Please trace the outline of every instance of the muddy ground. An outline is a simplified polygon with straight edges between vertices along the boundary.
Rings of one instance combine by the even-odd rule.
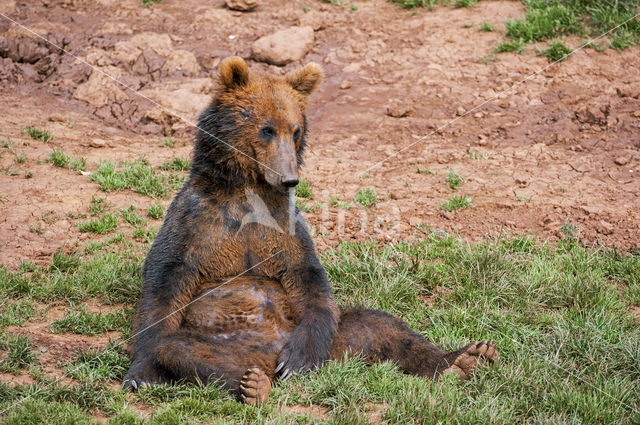
[[[577,226],[582,242],[634,250],[640,242],[640,46],[621,51],[582,49],[565,62],[551,66],[531,48],[523,55],[502,53],[492,62],[493,48],[502,38],[504,20],[524,16],[523,5],[513,1],[482,1],[472,9],[443,7],[415,12],[400,10],[385,0],[354,2],[358,10],[314,1],[301,2],[263,1],[250,13],[228,10],[221,1],[168,0],[147,8],[136,0],[51,0],[35,2],[1,0],[0,12],[25,26],[29,31],[0,16],[0,140],[11,139],[14,153],[3,147],[0,157],[0,263],[13,268],[19,260],[47,263],[57,248],[100,237],[78,232],[76,215],[86,210],[93,196],[105,196],[115,207],[148,206],[154,201],[131,192],[104,193],[86,176],[45,162],[53,148],[75,157],[87,157],[87,171],[94,172],[100,159],[131,160],[143,156],[156,166],[174,157],[186,158],[190,153],[193,127],[178,117],[193,122],[209,100],[220,59],[233,54],[248,58],[251,68],[280,74],[313,60],[323,65],[327,78],[309,106],[310,150],[302,173],[314,186],[313,211],[305,213],[320,248],[355,239],[400,240],[423,236],[437,229],[472,240],[508,233],[530,233],[555,242],[562,235],[560,228],[567,221]],[[312,49],[299,61],[280,67],[251,61],[251,45],[257,38],[291,26],[312,26],[315,38]],[[331,206],[331,198],[350,203],[361,188],[375,188],[378,200],[374,208]],[[472,197],[472,208],[448,213],[439,208],[452,194]],[[55,139],[47,143],[29,138],[20,130],[29,124],[45,128]],[[455,192],[444,180],[450,168],[466,179]],[[491,22],[497,31],[479,32],[480,22]],[[166,148],[160,141],[171,134],[176,145]],[[578,45],[580,40],[568,39],[568,45]],[[131,89],[117,85],[112,76]],[[46,44],[37,34],[56,44]],[[166,207],[171,198],[160,200]]]

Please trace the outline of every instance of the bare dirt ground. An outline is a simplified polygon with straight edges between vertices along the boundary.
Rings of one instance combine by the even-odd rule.
[[[490,235],[527,232],[552,241],[560,237],[559,228],[568,220],[578,227],[582,242],[634,249],[640,240],[640,47],[599,52],[587,48],[531,77],[549,63],[530,50],[526,55],[500,54],[496,62],[482,63],[478,57],[490,57],[508,19],[523,16],[523,5],[510,1],[483,1],[473,8],[403,11],[384,0],[356,2],[357,10],[314,1],[303,3],[264,0],[254,12],[229,11],[221,1],[168,0],[148,8],[136,0],[51,0],[36,2],[2,0],[0,12],[75,55],[68,56],[0,15],[0,140],[12,139],[16,155],[3,147],[0,160],[0,263],[12,267],[23,259],[47,264],[56,249],[95,237],[78,231],[70,215],[86,211],[92,196],[106,196],[88,177],[45,162],[54,147],[73,157],[87,157],[87,171],[94,171],[100,159],[131,160],[143,156],[156,166],[174,157],[187,158],[194,129],[175,115],[194,121],[215,87],[216,68],[221,58],[234,54],[250,59],[252,42],[281,28],[301,25],[314,27],[314,47],[301,61],[281,67],[250,61],[251,69],[282,73],[313,60],[323,65],[327,79],[310,104],[311,148],[302,172],[314,187],[313,211],[306,213],[320,248],[353,239],[401,240],[421,236],[437,228],[474,241]],[[379,202],[373,208],[331,206],[331,198],[350,203],[360,188],[375,188]],[[115,207],[149,206],[154,201],[131,192],[106,194]],[[471,196],[474,207],[447,213],[438,208],[452,194]],[[55,137],[50,143],[30,139],[20,131],[27,124],[43,127]],[[466,178],[455,193],[444,181],[450,168]],[[497,29],[493,32],[479,32],[478,24],[489,20]],[[172,133],[175,147],[163,147],[159,141]],[[106,75],[114,77],[147,98],[119,86]],[[18,154],[26,155],[24,163],[15,161]],[[502,92],[526,78],[513,90]]]

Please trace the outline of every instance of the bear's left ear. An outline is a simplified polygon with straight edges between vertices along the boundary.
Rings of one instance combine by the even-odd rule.
[[[246,85],[249,79],[249,72],[247,64],[242,58],[235,56],[225,59],[220,65],[220,83],[227,88],[232,89]]]
[[[296,90],[307,96],[309,95],[317,88],[321,81],[323,76],[323,69],[316,63],[311,62],[303,68],[291,71],[285,75],[286,81]]]

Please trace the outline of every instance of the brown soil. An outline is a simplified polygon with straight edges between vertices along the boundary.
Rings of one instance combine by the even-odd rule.
[[[16,153],[26,155],[27,161],[17,164],[15,155],[5,148],[0,155],[0,263],[14,268],[17,261],[49,262],[54,251],[64,245],[72,249],[93,236],[79,233],[69,215],[85,212],[92,196],[105,196],[88,177],[46,164],[47,154],[57,147],[72,156],[86,156],[89,172],[103,159],[133,159],[144,155],[155,166],[171,158],[189,156],[193,129],[175,115],[194,121],[209,99],[220,58],[234,54],[249,58],[251,42],[278,29],[296,25],[311,25],[315,30],[315,45],[302,61],[281,68],[250,61],[253,69],[281,73],[312,60],[323,64],[327,79],[310,105],[311,147],[303,172],[313,185],[315,210],[306,214],[321,248],[351,239],[402,240],[424,235],[435,228],[472,240],[492,235],[527,232],[554,241],[560,237],[559,227],[568,220],[579,227],[581,240],[587,244],[602,243],[630,250],[640,241],[640,73],[640,47],[600,53],[588,48],[528,79],[549,62],[532,54],[500,54],[497,63],[479,63],[477,57],[488,57],[501,37],[503,21],[524,14],[520,2],[485,0],[472,9],[443,7],[411,14],[384,0],[357,2],[357,10],[312,1],[306,14],[298,2],[263,1],[253,13],[231,12],[220,1],[208,2],[166,0],[148,9],[136,0],[50,0],[42,2],[4,2],[0,11],[95,67],[91,68],[0,16],[0,103],[2,107],[0,139],[11,138]],[[378,205],[368,209],[357,206],[347,210],[329,204],[332,197],[351,202],[358,190],[369,186],[377,189]],[[115,207],[148,206],[152,200],[127,192],[106,194]],[[438,208],[453,193],[473,197],[473,208],[447,213]],[[25,125],[43,126],[56,138],[48,144],[27,138],[20,130]],[[455,193],[444,181],[449,168],[466,178]],[[99,72],[110,74],[146,96],[147,100],[120,86]],[[162,147],[157,139],[173,132],[176,148]],[[496,32],[479,33],[478,24],[484,20],[495,24]],[[516,89],[501,93],[526,78]],[[418,173],[416,166],[436,174]]]

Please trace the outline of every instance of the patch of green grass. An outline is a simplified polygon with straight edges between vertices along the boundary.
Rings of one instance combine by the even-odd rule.
[[[451,189],[456,190],[457,190],[458,186],[464,182],[464,178],[457,173],[452,169],[449,169],[446,179],[446,181]]]
[[[354,198],[354,202],[358,203],[362,205],[367,208],[371,207],[376,205],[377,199],[376,192],[374,188],[364,188],[359,190]]]
[[[92,196],[91,202],[88,209],[92,216],[96,216],[104,212],[106,209],[111,207],[111,204],[107,202],[105,198],[98,197]]]
[[[76,158],[70,160],[69,167],[71,170],[80,171],[85,171],[86,169],[86,159],[83,157],[79,157],[81,158]]]
[[[332,197],[330,200],[330,205],[339,207],[340,208],[347,210],[351,209],[353,205],[349,202],[340,201],[338,197]]]
[[[75,361],[67,365],[66,370],[70,377],[74,378],[83,382],[87,382],[122,380],[128,369],[130,363],[129,356],[122,345],[118,345],[114,342],[110,342],[105,348],[101,350],[93,349],[79,354]]]
[[[472,199],[466,196],[459,196],[453,195],[448,198],[448,201],[440,206],[441,209],[449,212],[461,209],[465,209],[471,207]]]
[[[611,47],[619,49],[627,48],[640,42],[640,21],[631,18],[637,14],[637,9],[640,5],[640,0],[607,1],[589,0],[523,0],[526,7],[526,15],[524,19],[511,20],[505,23],[507,30],[506,35],[514,41],[529,43],[547,40],[565,35],[573,35],[591,37],[599,36],[620,25],[616,31],[611,34]]]
[[[22,133],[35,140],[40,140],[47,143],[53,140],[53,138],[49,132],[40,128],[33,126],[27,126],[22,129]]]
[[[98,313],[90,312],[84,307],[68,309],[63,318],[56,320],[51,324],[51,330],[55,333],[64,333],[68,332],[85,335],[96,335],[111,331],[118,331],[127,336],[131,327],[132,312],[119,309],[109,313]]]
[[[2,360],[0,360],[0,371],[18,374],[20,369],[33,364],[37,361],[37,354],[34,345],[29,337],[14,334],[7,340],[0,339],[0,352],[4,352],[6,357]]]
[[[548,58],[550,62],[556,62],[563,61],[569,58],[571,54],[571,50],[561,42],[555,41],[550,43],[547,48],[541,51],[541,56]]]
[[[161,0],[140,0],[142,4],[143,4],[148,7],[150,7],[157,3],[159,3],[163,1]],[[171,139],[170,136],[169,139]]]
[[[420,7],[426,7],[430,9],[434,8],[437,0],[390,0],[397,4],[400,8],[409,9]]]
[[[0,297],[0,331],[8,326],[17,325],[15,326],[20,326],[24,325],[26,320],[30,319],[36,313],[36,308],[31,299],[26,299],[8,300]]]
[[[90,178],[98,184],[103,191],[107,192],[119,190],[130,189],[144,196],[155,197],[165,197],[169,195],[170,191],[170,184],[169,179],[165,176],[156,172],[145,159],[140,158],[133,162],[124,162],[118,165],[110,161],[102,161],[99,165],[97,171],[91,174]]]
[[[455,0],[454,5],[454,7],[461,8],[459,7],[464,7],[469,8],[475,6],[478,2],[480,0]]]
[[[483,21],[480,26],[480,31],[483,32],[492,32],[494,31],[494,27],[493,26],[490,22],[486,21]]]
[[[48,157],[48,161],[53,165],[57,167],[63,168],[64,167],[68,164],[70,159],[69,158],[62,150],[56,149],[50,153]]]
[[[437,174],[433,171],[428,169],[422,169],[420,166],[416,165],[416,171],[418,174],[427,175],[433,175]]]
[[[148,216],[154,219],[159,219],[163,217],[164,217],[164,209],[162,205],[158,202],[155,202],[148,208],[147,213]]]
[[[137,213],[137,208],[133,205],[131,205],[126,209],[121,210],[121,214],[126,222],[134,226],[144,226],[147,224],[147,220],[143,218]]]
[[[568,219],[567,219],[559,229],[564,239],[573,242],[577,242],[579,239],[580,231],[578,227]]]
[[[518,39],[512,40],[502,42],[496,45],[495,52],[500,53],[509,52],[522,53],[525,47],[525,43]]]
[[[303,178],[301,178],[297,186],[295,188],[295,195],[300,198],[311,199],[313,198],[313,194],[312,187],[311,183],[307,180]]]
[[[159,229],[156,227],[149,226],[145,227],[143,226],[139,226],[135,228],[135,229],[132,235],[135,239],[145,241],[150,244],[155,238]]]
[[[82,232],[87,232],[99,234],[105,234],[111,232],[117,228],[118,223],[118,219],[116,215],[111,213],[107,213],[96,219],[88,221],[83,221],[76,224],[77,228]]]
[[[175,143],[171,136],[169,136],[161,140],[160,141],[160,145],[163,147],[174,147]],[[148,1],[154,3],[162,1],[160,0],[142,0],[143,2]]]
[[[166,162],[159,168],[166,171],[188,171],[191,165],[191,161],[187,159],[175,158],[174,159]]]

